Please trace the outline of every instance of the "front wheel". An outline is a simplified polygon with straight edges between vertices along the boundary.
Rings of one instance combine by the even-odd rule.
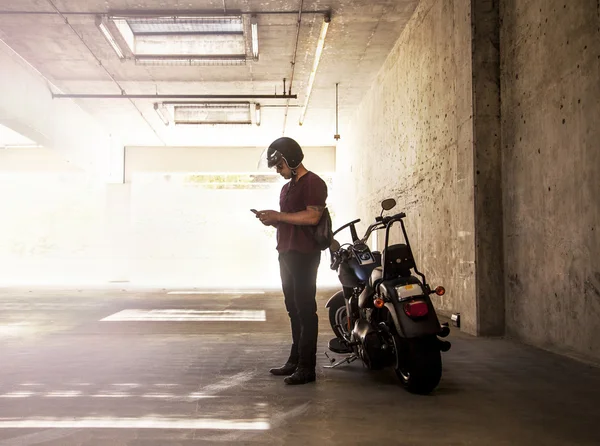
[[[442,367],[441,354],[436,342],[436,338],[427,338],[407,339],[401,338],[394,334],[393,338],[396,355],[395,370],[396,374],[404,386],[409,392],[423,395],[428,394],[436,388],[440,381],[442,373]]]
[[[334,296],[329,303],[329,319],[332,330],[337,338],[344,339],[349,336],[348,325],[348,315],[346,305],[346,300],[341,292]]]

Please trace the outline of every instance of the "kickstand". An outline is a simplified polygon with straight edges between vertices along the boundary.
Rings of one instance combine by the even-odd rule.
[[[330,369],[336,368],[340,366],[345,363],[349,364],[353,362],[358,359],[358,356],[354,353],[347,357],[339,361],[335,362],[335,359],[330,358],[326,351],[325,354],[328,359],[332,365],[327,365],[323,367],[326,368],[332,368]]]

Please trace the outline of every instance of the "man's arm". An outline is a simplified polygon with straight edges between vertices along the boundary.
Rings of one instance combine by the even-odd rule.
[[[275,225],[280,222],[296,225],[309,226],[314,226],[318,224],[324,210],[324,206],[308,206],[305,210],[293,213],[287,213],[270,210],[259,212],[259,217],[264,225]]]
[[[313,226],[318,224],[324,210],[324,206],[308,206],[306,210],[294,213],[279,213],[279,222],[297,225],[304,225]]]

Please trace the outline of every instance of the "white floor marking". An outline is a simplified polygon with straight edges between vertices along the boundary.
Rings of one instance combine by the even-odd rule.
[[[49,392],[45,395],[44,396],[48,398],[70,398],[77,397],[82,395],[82,391],[60,391],[58,392]]]
[[[273,416],[270,421],[270,429],[274,429],[288,422],[289,419],[297,418],[306,413],[310,406],[310,403],[304,403],[304,404],[297,406],[289,411],[283,413],[279,413]],[[195,437],[196,440],[205,440],[232,443],[238,442],[241,440],[249,441],[254,436],[258,435],[258,432],[252,433],[231,432],[222,434],[210,436],[205,438]]]
[[[81,418],[0,418],[0,429],[16,428],[21,429],[76,428],[83,428],[98,429],[102,428],[115,429],[199,429],[222,430],[267,430],[271,428],[268,421],[262,419],[253,421],[249,420],[198,419],[167,418],[155,417],[127,418],[103,418],[83,417]]]
[[[141,396],[144,398],[162,399],[166,399],[175,398],[175,395],[170,393],[152,393],[150,394],[145,394]]]
[[[222,291],[173,291],[166,293],[169,295],[207,295],[228,294],[241,294],[262,295],[266,293],[264,291],[246,290],[224,290]]]
[[[11,392],[4,394],[0,395],[0,398],[26,398],[34,395],[36,393],[32,392]]]
[[[187,322],[202,321],[219,321],[240,322],[245,321],[266,322],[266,312],[263,310],[233,310],[213,311],[174,309],[155,309],[151,310],[137,309],[126,309],[102,319],[100,321],[121,321],[163,321],[176,322],[183,321]]]
[[[104,393],[100,393],[92,395],[90,396],[93,398],[125,398],[133,396],[128,393],[124,392],[102,392]]]
[[[180,401],[187,401],[192,402],[201,399],[208,399],[217,398],[217,396],[211,395],[204,392],[192,392],[187,394],[159,393],[150,393],[134,395],[126,392],[104,392],[93,394],[85,394],[80,391],[54,391],[46,393],[38,392],[13,392],[0,394],[0,398],[12,399],[41,397],[46,398],[135,398],[158,399],[170,399]]]
[[[147,384],[143,385],[138,383],[121,383],[105,384],[109,389],[94,393],[85,393],[81,390],[70,390],[66,389],[45,391],[32,391],[35,389],[23,391],[14,391],[0,394],[0,398],[31,398],[35,397],[52,398],[135,398],[158,399],[170,399],[180,401],[196,401],[201,399],[218,398],[217,394],[227,389],[242,385],[244,383],[251,380],[255,375],[256,371],[245,371],[222,379],[215,383],[202,387],[196,391],[184,394],[176,394],[169,392],[161,392],[160,390],[173,389],[181,385],[173,383],[163,383]],[[132,393],[137,388],[141,388],[144,386],[160,391],[151,391],[144,393]],[[35,383],[23,383],[18,386],[34,386],[43,387],[45,384]],[[67,385],[77,387],[94,385],[90,383],[72,383]],[[116,389],[111,390],[109,386],[116,387]]]

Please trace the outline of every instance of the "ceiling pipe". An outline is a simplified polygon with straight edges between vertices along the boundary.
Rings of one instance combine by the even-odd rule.
[[[178,15],[193,16],[199,16],[214,15],[218,13],[213,10],[204,10],[200,11],[196,10],[189,11],[181,10],[174,11],[170,10],[164,11],[94,11],[82,12],[78,11],[68,12],[60,12],[60,14],[67,16],[87,16],[104,15],[108,14],[113,15],[118,15],[121,17],[158,17]],[[294,15],[298,14],[298,10],[292,11],[238,11],[228,10],[226,15]],[[5,10],[0,10],[0,15],[55,15],[57,12],[49,11],[29,11],[17,10],[13,11]],[[330,12],[327,10],[308,10],[300,12],[305,15],[312,14],[322,15]]]
[[[119,99],[201,99],[285,99],[289,101],[291,99],[297,99],[297,95],[241,95],[184,95],[162,94],[54,94],[51,96],[55,99]]]
[[[304,0],[301,0],[300,5],[298,12],[297,29],[295,47],[293,57],[291,64],[292,66],[292,70],[289,87],[289,92],[291,93],[294,75],[296,62],[297,52],[298,47],[300,30],[302,15],[303,4]],[[289,99],[286,104],[286,108],[284,116],[283,129],[282,133],[284,137],[285,135],[289,107],[287,107],[289,104]],[[284,89],[286,88],[284,83]],[[285,94],[285,90],[284,90],[284,94]]]

